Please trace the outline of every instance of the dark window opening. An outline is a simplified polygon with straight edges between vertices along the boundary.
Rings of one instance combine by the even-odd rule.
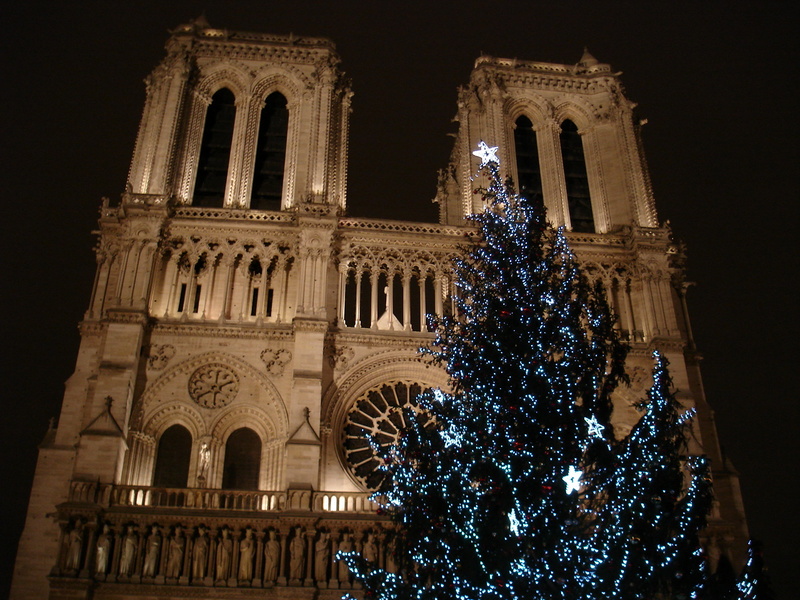
[[[580,232],[594,232],[595,228],[582,140],[576,125],[571,120],[567,120],[562,123],[560,139],[570,219],[573,231]]]
[[[177,312],[181,314],[184,310],[185,300],[186,300],[187,284],[183,283],[181,285],[178,303]]]
[[[542,197],[542,190],[541,171],[538,152],[536,133],[529,118],[523,115],[518,118],[515,123],[514,135],[519,191],[520,196],[531,202],[540,202]]]
[[[207,110],[205,126],[198,163],[193,205],[205,207],[222,207],[226,187],[235,117],[235,98],[232,92],[225,87],[213,94],[212,101]]]
[[[191,435],[187,429],[180,425],[173,425],[164,432],[158,442],[153,482],[153,486],[157,487],[180,488],[185,488],[188,483],[189,466],[192,447],[192,440]]]
[[[195,287],[195,293],[193,305],[193,313],[197,313],[199,312],[201,292],[203,287],[199,284]]]
[[[411,312],[410,310],[411,328],[414,331],[422,331],[421,310],[421,299],[420,284],[424,281],[417,275],[410,281],[410,302]]]
[[[363,328],[371,328],[372,290],[372,284],[371,275],[368,271],[361,274],[361,293],[359,301],[360,303],[360,322],[359,326]]]
[[[344,301],[344,311],[343,315],[344,321],[344,325],[348,327],[355,327],[356,304],[357,300],[356,295],[356,290],[355,273],[352,271],[348,271],[345,282]]]
[[[274,295],[274,290],[271,288],[267,290],[266,307],[266,316],[271,318],[272,314]]]
[[[261,453],[261,441],[259,437],[251,428],[240,428],[233,432],[226,442],[222,485],[222,489],[254,490],[258,489]]]
[[[392,278],[392,286],[391,293],[393,294],[392,301],[392,307],[395,318],[402,324],[404,324],[404,303],[403,280],[399,274],[395,274]]]
[[[280,210],[284,177],[288,123],[289,117],[286,98],[280,93],[276,92],[268,96],[261,114],[255,160],[250,207],[259,210]]]
[[[435,317],[436,295],[438,292],[435,283],[435,279],[432,275],[425,278],[425,311],[427,319],[426,328],[429,332],[434,330],[431,320],[431,317]]]
[[[256,316],[257,312],[258,299],[259,293],[259,289],[255,287],[252,291],[251,312],[251,316]]]

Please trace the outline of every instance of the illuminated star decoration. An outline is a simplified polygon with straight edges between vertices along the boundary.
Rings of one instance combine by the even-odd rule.
[[[482,167],[491,162],[498,163],[500,162],[496,154],[499,147],[490,147],[483,141],[479,141],[478,151],[473,151],[472,154],[480,158]]]
[[[581,486],[580,479],[583,473],[579,470],[574,467],[575,466],[570,465],[568,474],[562,478],[566,485],[566,492],[569,496],[573,491],[579,492]]]
[[[599,423],[594,415],[589,418],[584,418],[588,426],[588,432],[589,436],[595,437],[601,440],[603,436],[604,426]]]
[[[515,510],[512,509],[511,513],[509,515],[509,527],[511,532],[516,536],[520,536],[519,528],[520,522],[516,515]]]
[[[461,447],[462,441],[462,436],[455,424],[451,424],[448,430],[442,431],[440,432],[441,436],[445,443],[445,447],[449,447],[454,446]]]

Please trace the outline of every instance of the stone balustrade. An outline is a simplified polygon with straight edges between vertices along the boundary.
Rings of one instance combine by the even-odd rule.
[[[177,508],[234,511],[304,511],[369,514],[374,515],[381,506],[370,499],[371,494],[366,492],[316,492],[309,489],[292,489],[284,491],[225,490],[201,488],[164,488],[145,486],[106,484],[95,482],[73,481],[70,486],[69,503],[88,503],[110,508],[119,507]]]
[[[51,585],[55,588],[80,584],[108,589],[110,594],[117,585],[261,588],[282,586],[337,590],[358,588],[345,564],[335,558],[339,551],[360,553],[366,559],[393,572],[399,572],[394,550],[398,537],[387,518],[376,513],[380,506],[365,493],[343,492],[316,492],[307,488],[282,491],[259,491],[162,488],[72,481],[68,501],[58,507],[61,532],[57,562],[50,572]]]

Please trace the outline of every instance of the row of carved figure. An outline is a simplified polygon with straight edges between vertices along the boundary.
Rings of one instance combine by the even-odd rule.
[[[377,534],[371,530],[355,533],[347,528],[336,531],[302,527],[257,529],[249,526],[239,529],[199,525],[185,528],[178,523],[164,528],[154,523],[141,529],[135,524],[116,526],[104,523],[96,527],[79,519],[65,525],[59,563],[52,573],[57,576],[84,577],[104,581],[255,587],[279,585],[312,586],[327,588],[352,588],[349,568],[336,556],[340,552],[358,552],[367,560],[394,573],[399,572],[395,557],[396,539],[395,532],[380,530]]]

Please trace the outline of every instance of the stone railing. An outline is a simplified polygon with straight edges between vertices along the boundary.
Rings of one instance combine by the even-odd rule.
[[[266,222],[292,222],[295,218],[293,213],[278,211],[266,211],[225,208],[211,208],[191,206],[179,206],[175,208],[174,216],[178,218],[205,218],[239,220]]]
[[[118,485],[94,482],[72,481],[68,502],[99,505],[105,508],[126,507],[167,508],[236,511],[302,511],[373,514],[380,508],[379,504],[370,500],[371,493],[363,492],[316,492],[309,489],[290,489],[286,491],[256,491],[197,488],[164,488],[144,486]]]

